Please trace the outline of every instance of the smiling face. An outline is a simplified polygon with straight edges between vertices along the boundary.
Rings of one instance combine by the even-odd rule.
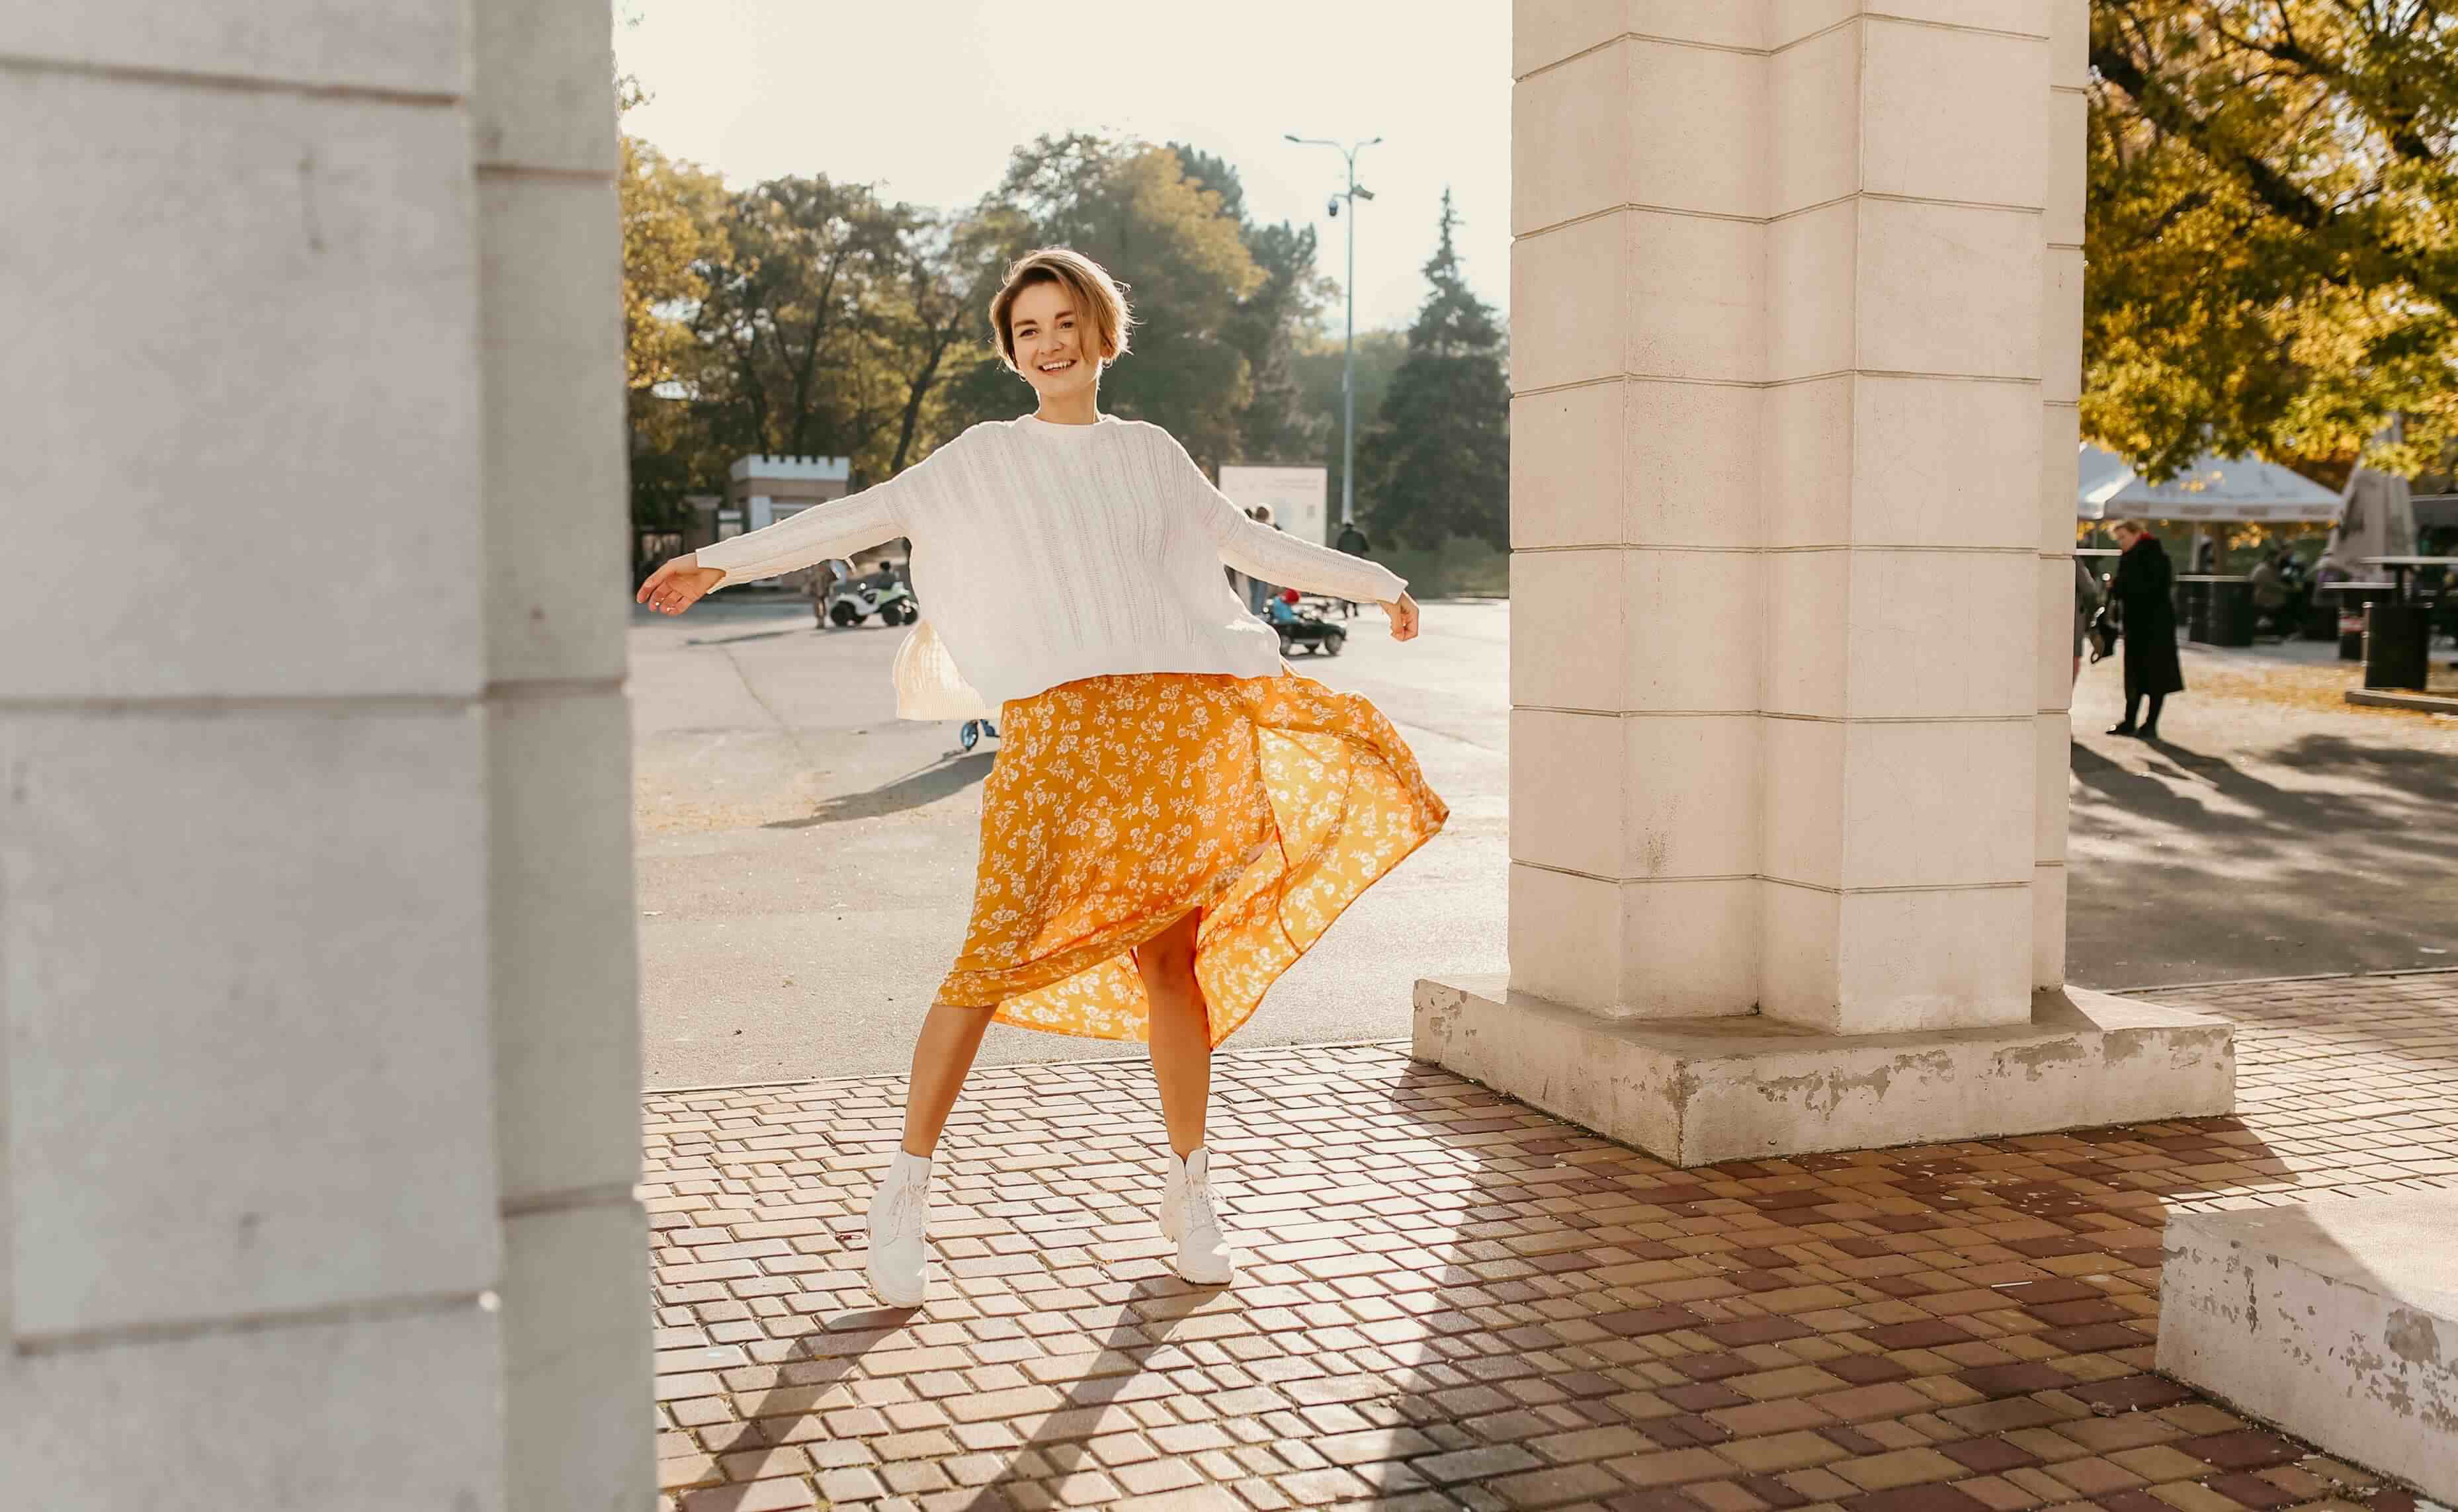
[[[1055,400],[1096,386],[1104,352],[1093,349],[1097,344],[1066,287],[1056,281],[1035,281],[1018,292],[1010,310],[1010,331],[1016,364],[1047,407]]]

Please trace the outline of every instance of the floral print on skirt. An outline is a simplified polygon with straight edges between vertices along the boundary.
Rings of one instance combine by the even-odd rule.
[[[1025,1027],[1111,1040],[1148,1041],[1148,1003],[1131,952],[1192,909],[1200,909],[1195,967],[1216,1046],[1256,1011],[1268,985],[1294,963],[1351,901],[1441,828],[1448,814],[1393,727],[1368,701],[1291,673],[1263,677],[1166,673],[1093,676],[1007,703],[1000,716],[1003,743],[985,789],[975,900],[965,945],[936,1002],[996,1008],[993,1020]]]

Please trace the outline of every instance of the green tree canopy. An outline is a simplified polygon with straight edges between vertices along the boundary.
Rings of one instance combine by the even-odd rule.
[[[1306,412],[1322,430],[1322,460],[1326,466],[1330,519],[1338,519],[1344,463],[1343,426],[1345,413],[1342,386],[1344,366],[1350,365],[1344,336],[1317,331],[1302,338],[1293,367]],[[1354,413],[1360,439],[1371,425],[1408,349],[1406,331],[1376,329],[1356,332],[1353,352]],[[1360,494],[1356,501],[1362,513],[1364,502]]]
[[[1239,418],[1253,393],[1246,357],[1232,338],[1241,302],[1265,280],[1219,191],[1188,179],[1176,152],[1147,143],[1078,133],[1043,137],[1013,151],[1008,174],[989,201],[1017,216],[1013,256],[1039,244],[1068,246],[1098,261],[1120,282],[1136,320],[1130,354],[1103,375],[1102,406],[1124,417],[1150,421],[1170,430],[1198,461],[1218,462],[1239,452]],[[981,354],[959,381],[952,406],[971,419],[1009,418],[1031,407],[1031,393],[1023,379],[997,366],[986,324]]]
[[[1438,548],[1451,535],[1473,538],[1503,549],[1509,542],[1509,391],[1503,335],[1493,310],[1468,289],[1452,237],[1458,218],[1448,188],[1443,199],[1437,250],[1424,266],[1431,290],[1407,334],[1407,350],[1358,447],[1358,500],[1372,536],[1427,549]]]
[[[668,157],[652,145],[627,133],[621,138],[618,210],[623,254],[622,292],[628,404],[635,439],[632,477],[634,517],[642,527],[667,528],[684,523],[684,498],[701,475],[724,466],[682,394],[702,355],[691,321],[708,289],[702,269],[721,258],[727,196],[719,176],[706,170]],[[618,100],[627,111],[643,98],[635,80],[618,79]]]
[[[1224,160],[1188,145],[1173,144],[1188,181],[1221,195],[1220,212],[1236,221],[1249,255],[1263,279],[1239,301],[1223,334],[1244,358],[1250,383],[1249,398],[1238,418],[1238,443],[1222,460],[1260,465],[1304,465],[1321,461],[1327,428],[1309,405],[1296,368],[1307,334],[1338,291],[1338,285],[1316,271],[1317,237],[1314,227],[1255,222],[1245,214],[1242,186],[1235,169]]]
[[[2203,448],[2346,463],[2394,417],[2405,416],[2405,445],[2375,449],[2382,465],[2416,471],[2445,450],[2458,420],[2458,178],[2450,155],[2458,116],[2458,16],[2434,0],[2095,0],[2091,43],[2084,429],[2156,476],[2172,472]]]
[[[1235,170],[1210,154],[1080,134],[1041,138],[1015,151],[1001,183],[976,203],[945,213],[884,199],[870,187],[797,175],[729,192],[712,174],[666,160],[651,144],[625,136],[626,317],[633,387],[635,512],[644,526],[678,523],[687,491],[720,492],[731,458],[752,451],[848,455],[858,484],[893,475],[974,421],[1010,418],[1031,407],[1031,386],[998,363],[987,309],[1010,261],[1035,244],[1073,245],[1120,278],[1138,321],[1130,355],[1104,377],[1104,407],[1167,426],[1199,461],[1306,461],[1318,454],[1323,425],[1299,378],[1300,342],[1327,292],[1314,267],[1312,229],[1248,223]]]

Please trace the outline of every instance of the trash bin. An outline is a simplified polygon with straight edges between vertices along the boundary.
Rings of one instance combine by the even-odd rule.
[[[2254,618],[2250,577],[2209,574],[2190,574],[2177,577],[2178,619],[2190,640],[2205,644],[2228,646],[2251,646]]]
[[[2427,681],[2430,615],[2427,606],[2378,600],[2368,606],[2366,613],[2364,687],[2423,691]]]
[[[2337,659],[2356,663],[2364,659],[2365,613],[2367,607],[2374,602],[2395,601],[2395,587],[2388,583],[2342,583],[2326,586],[2322,594],[2336,606],[2339,647]]]
[[[2211,596],[2209,592],[2210,579],[2202,575],[2181,575],[2175,581],[2176,617],[2189,640],[2205,643],[2208,639]]]
[[[2218,577],[2206,585],[2207,633],[2199,637],[2207,644],[2224,647],[2248,647],[2253,644],[2256,616],[2253,585],[2249,577]]]

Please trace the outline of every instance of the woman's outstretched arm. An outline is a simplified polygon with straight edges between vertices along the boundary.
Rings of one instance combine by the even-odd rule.
[[[1262,582],[1385,607],[1391,612],[1395,636],[1406,640],[1416,633],[1417,607],[1406,590],[1406,581],[1382,565],[1302,538],[1253,520],[1212,484],[1173,437],[1167,439],[1169,467],[1177,494],[1195,510],[1226,565]]]
[[[952,441],[902,473],[855,494],[809,507],[773,525],[719,542],[663,564],[639,590],[635,600],[668,613],[678,613],[718,587],[776,576],[821,561],[844,557],[909,533],[908,507],[932,461],[957,444]]]

